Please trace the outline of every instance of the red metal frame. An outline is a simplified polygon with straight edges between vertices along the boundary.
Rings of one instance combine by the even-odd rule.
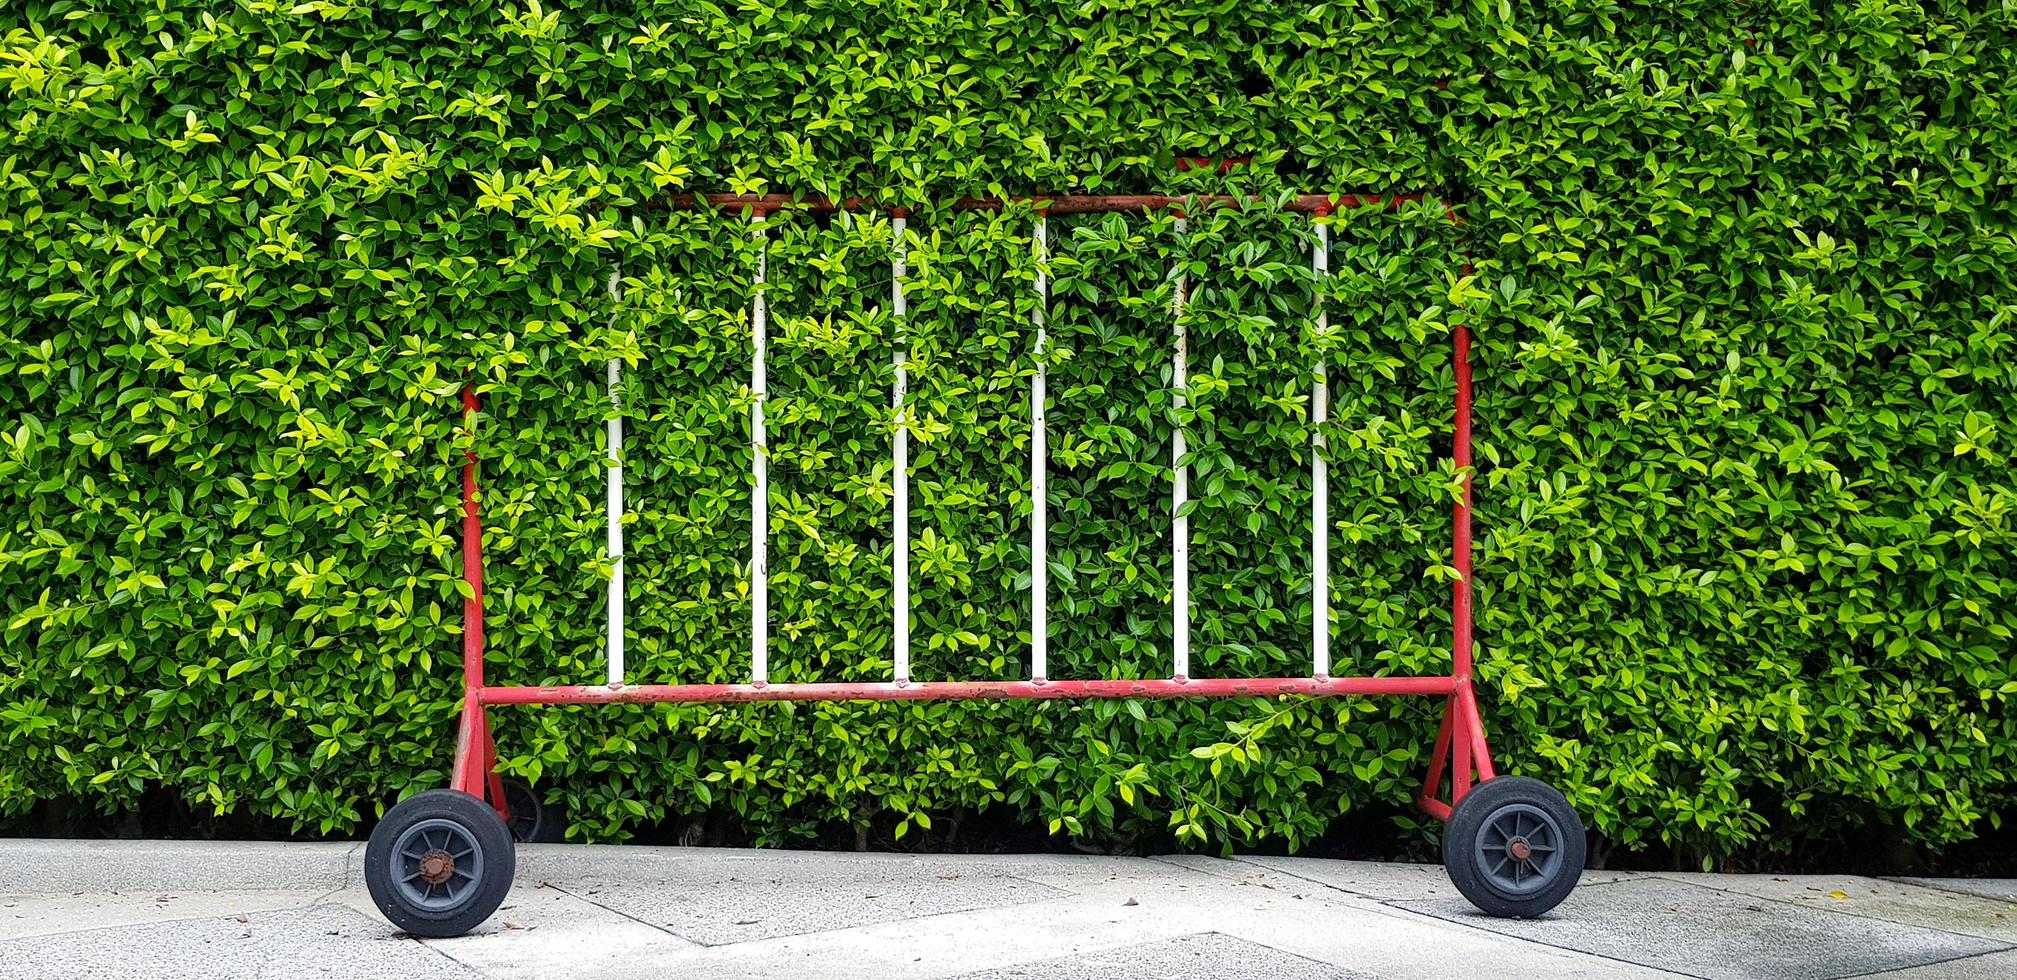
[[[453,788],[488,800],[508,824],[511,817],[504,795],[501,775],[496,771],[496,747],[482,697],[487,688],[484,677],[483,578],[480,509],[478,494],[478,458],[473,449],[465,451],[463,474],[463,554],[464,578],[470,589],[464,603],[463,666],[464,696],[451,782]],[[481,405],[473,388],[465,388],[462,398],[465,422],[473,441],[475,421]]]
[[[509,822],[487,706],[528,704],[745,703],[781,701],[899,701],[1383,695],[1442,696],[1445,702],[1427,774],[1415,802],[1426,813],[1445,821],[1474,784],[1496,777],[1474,689],[1472,559],[1472,399],[1471,336],[1466,324],[1453,327],[1455,410],[1452,457],[1464,484],[1453,517],[1453,657],[1449,676],[902,682],[512,686],[487,684],[484,677],[483,574],[477,455],[467,450],[463,474],[463,565],[470,593],[464,603],[463,666],[464,695],[451,786],[486,800]],[[1231,206],[1251,200],[1223,195],[1058,195],[1016,199],[1047,215]],[[692,195],[673,198],[672,205],[756,212],[869,210],[877,205],[864,199],[799,201],[783,196]],[[1300,195],[1280,205],[1283,210],[1323,215],[1340,208],[1395,207],[1425,198],[1414,195]],[[473,434],[480,404],[472,386],[463,393],[465,424]],[[974,198],[954,203],[961,210],[997,210],[1010,202],[995,198]],[[1460,226],[1461,218],[1446,204],[1449,219]],[[1447,779],[1448,802],[1440,793]]]
[[[1458,688],[1457,678],[1447,676],[1296,678],[1214,678],[1091,680],[802,683],[587,686],[547,686],[481,687],[475,693],[483,704],[731,703],[783,701],[1113,699],[1135,697],[1233,697],[1375,695],[1454,695]]]

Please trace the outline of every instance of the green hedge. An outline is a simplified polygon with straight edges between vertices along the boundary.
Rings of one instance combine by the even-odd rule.
[[[443,783],[456,704],[458,385],[482,386],[493,679],[582,683],[602,674],[602,361],[627,358],[633,680],[730,681],[746,675],[746,308],[756,252],[743,218],[657,207],[679,190],[866,196],[920,207],[910,226],[918,674],[1009,678],[1024,674],[1031,215],[951,213],[927,202],[1028,190],[1256,193],[1423,190],[1452,201],[1467,222],[1461,242],[1433,206],[1337,218],[1334,277],[1312,281],[1309,222],[1260,208],[1197,216],[1181,235],[1166,216],[1053,219],[1054,677],[1158,673],[1168,657],[1167,436],[1180,420],[1196,446],[1197,673],[1300,672],[1307,656],[1307,380],[1329,364],[1339,670],[1433,671],[1448,648],[1448,324],[1479,331],[1479,676],[1504,767],[1555,781],[1615,845],[1714,857],[1794,848],[1873,826],[1934,846],[1979,834],[2013,803],[2017,518],[2008,456],[2017,390],[2012,182],[2017,160],[2017,18],[2003,2],[1454,4],[1160,0],[1154,3],[532,3],[25,0],[0,11],[0,626],[0,818],[66,795],[117,810],[162,787],[199,806],[344,834],[401,795]],[[714,808],[768,843],[850,828],[914,841],[978,810],[1082,836],[1311,842],[1341,817],[1406,800],[1426,761],[1427,703],[916,705],[501,711],[503,763],[569,804],[577,838],[620,839],[648,823]],[[882,678],[890,667],[888,222],[781,214],[772,220],[775,679]],[[1192,408],[1173,412],[1167,385],[1169,268],[1194,268]],[[1232,173],[1175,172],[1176,155],[1254,157]],[[1317,290],[1337,330],[1308,330]]]

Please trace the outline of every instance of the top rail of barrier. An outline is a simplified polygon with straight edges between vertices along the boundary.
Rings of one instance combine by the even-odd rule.
[[[1000,210],[1014,204],[1027,203],[1040,214],[1056,215],[1233,207],[1243,204],[1260,205],[1288,212],[1321,214],[1372,207],[1392,208],[1431,199],[1419,194],[1372,195],[1360,194],[1298,194],[1281,200],[1255,195],[1202,194],[1192,195],[1152,195],[1148,194],[1084,195],[1065,194],[961,198],[946,205],[954,210],[973,211]],[[667,203],[676,208],[708,207],[730,211],[747,209],[760,213],[799,211],[816,213],[881,211],[907,215],[913,210],[907,206],[860,197],[837,199],[803,199],[782,195],[691,194],[670,196]]]

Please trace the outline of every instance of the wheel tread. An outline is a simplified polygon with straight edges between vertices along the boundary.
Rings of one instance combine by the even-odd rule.
[[[462,935],[479,926],[495,912],[509,892],[515,872],[515,846],[509,829],[489,803],[475,796],[448,788],[424,792],[395,805],[373,831],[366,846],[364,867],[366,887],[381,912],[392,925],[410,934],[427,938],[444,938]],[[451,909],[429,910],[409,904],[397,885],[394,846],[408,828],[429,819],[445,819],[461,825],[482,852],[483,872],[469,898]]]
[[[1444,859],[1447,872],[1458,891],[1484,913],[1502,918],[1534,918],[1551,911],[1574,890],[1587,858],[1586,832],[1577,813],[1560,792],[1540,780],[1518,776],[1503,776],[1481,783],[1464,796],[1450,816],[1444,838]],[[1559,862],[1554,879],[1538,891],[1522,894],[1510,894],[1479,873],[1474,857],[1486,844],[1486,832],[1494,826],[1490,816],[1511,804],[1529,806],[1549,814],[1563,834],[1556,855]]]

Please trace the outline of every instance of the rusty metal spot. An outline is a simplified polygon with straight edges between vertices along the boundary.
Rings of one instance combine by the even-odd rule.
[[[454,858],[444,850],[436,849],[425,854],[419,864],[419,874],[422,879],[431,885],[439,885],[448,881],[453,875],[455,868]]]

